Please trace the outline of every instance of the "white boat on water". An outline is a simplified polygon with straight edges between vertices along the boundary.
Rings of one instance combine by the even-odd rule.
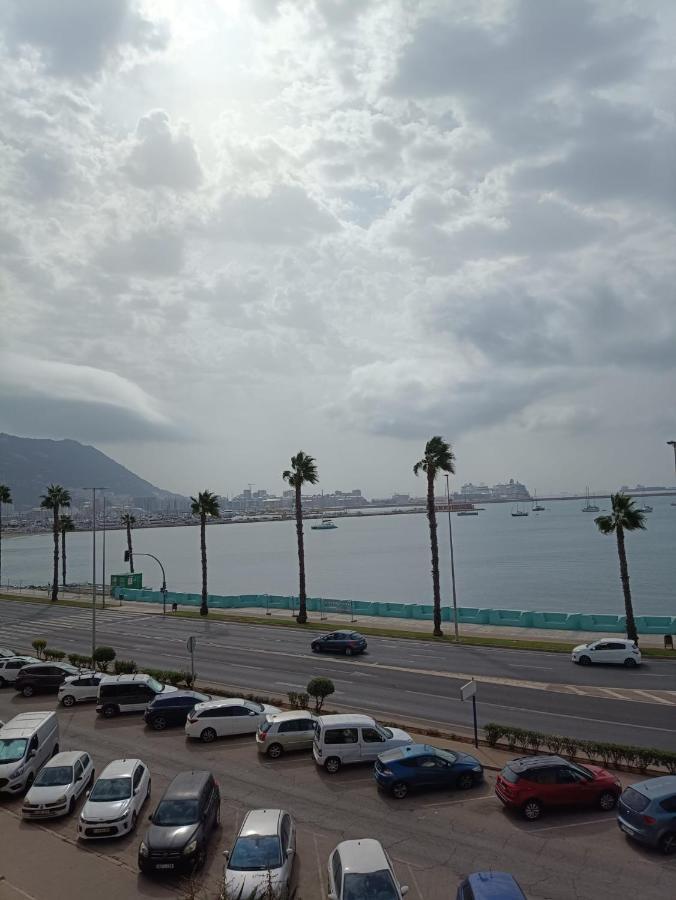
[[[478,516],[478,510],[461,510],[456,513],[459,516]]]
[[[527,517],[530,513],[526,510],[517,505],[516,510],[512,510],[511,515],[513,517]]]
[[[586,490],[586,505],[582,509],[583,512],[599,512],[600,508],[596,505],[592,504],[590,500],[589,488],[587,485]]]
[[[311,526],[311,530],[335,530],[338,526],[329,518],[323,518],[321,523],[313,524]]]
[[[532,511],[537,512],[541,511],[545,511],[546,508],[539,503],[537,499],[537,494],[535,491],[534,493]]]
[[[653,512],[653,507],[645,503],[640,507],[639,506],[638,511],[642,513],[649,513]]]

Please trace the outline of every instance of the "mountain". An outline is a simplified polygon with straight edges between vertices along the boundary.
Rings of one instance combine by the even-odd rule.
[[[0,433],[0,482],[10,487],[16,509],[38,505],[47,485],[51,483],[59,484],[73,492],[88,486],[104,486],[114,495],[137,497],[154,497],[164,499],[180,496],[163,490],[135,474],[94,447],[70,440],[31,439]]]

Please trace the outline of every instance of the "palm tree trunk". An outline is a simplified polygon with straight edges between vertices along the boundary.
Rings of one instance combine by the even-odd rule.
[[[299,609],[297,620],[298,624],[305,624],[307,620],[306,591],[305,580],[304,548],[303,529],[301,490],[300,485],[296,485],[295,504],[297,542],[299,571]]]
[[[61,533],[61,546],[62,568],[62,583],[65,590],[66,584],[66,532],[64,528]]]
[[[127,522],[126,527],[129,558],[130,573],[134,574],[134,567],[132,547],[131,526],[129,522]]]
[[[620,524],[616,529],[617,544],[620,567],[620,573],[625,605],[626,625],[627,638],[638,643],[638,636],[635,621],[629,581],[629,577],[624,538],[624,530]]]
[[[439,562],[437,530],[434,490],[434,473],[428,473],[427,510],[430,536],[433,589],[433,635],[442,637],[443,633],[441,626],[441,604],[439,574]]]
[[[2,503],[0,500],[0,590],[2,585]]]
[[[207,590],[207,564],[206,541],[206,514],[202,513],[200,520],[200,536],[202,575],[202,591],[200,611],[200,615],[204,616],[208,615]]]
[[[51,602],[55,602],[58,598],[59,557],[59,529],[58,525],[59,509],[58,504],[55,504],[53,511],[53,540],[54,544],[53,559],[53,576],[52,583]]]

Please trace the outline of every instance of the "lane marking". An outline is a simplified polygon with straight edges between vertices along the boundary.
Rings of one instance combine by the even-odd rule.
[[[610,824],[615,822],[615,817],[607,817],[605,818],[565,824],[561,825],[549,826],[529,829],[528,833],[570,828],[576,828],[589,825],[603,823]]]
[[[650,693],[646,691],[635,689],[637,693],[641,694],[647,697],[653,699],[651,701],[671,706],[673,705],[672,701],[663,698],[653,693]]]

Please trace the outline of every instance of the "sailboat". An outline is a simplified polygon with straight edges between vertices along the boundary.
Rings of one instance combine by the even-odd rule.
[[[521,508],[517,503],[516,511],[512,510],[511,515],[513,517],[525,517],[529,515],[528,511]]]
[[[638,511],[642,513],[649,513],[653,512],[653,507],[644,502],[642,506],[638,508]]]
[[[534,493],[532,511],[537,512],[541,511],[545,511],[545,507],[538,503],[537,498],[537,493],[535,490]]]
[[[590,486],[586,486],[586,505],[582,509],[583,512],[599,512],[600,508],[596,505],[595,505],[590,502],[589,487]]]

